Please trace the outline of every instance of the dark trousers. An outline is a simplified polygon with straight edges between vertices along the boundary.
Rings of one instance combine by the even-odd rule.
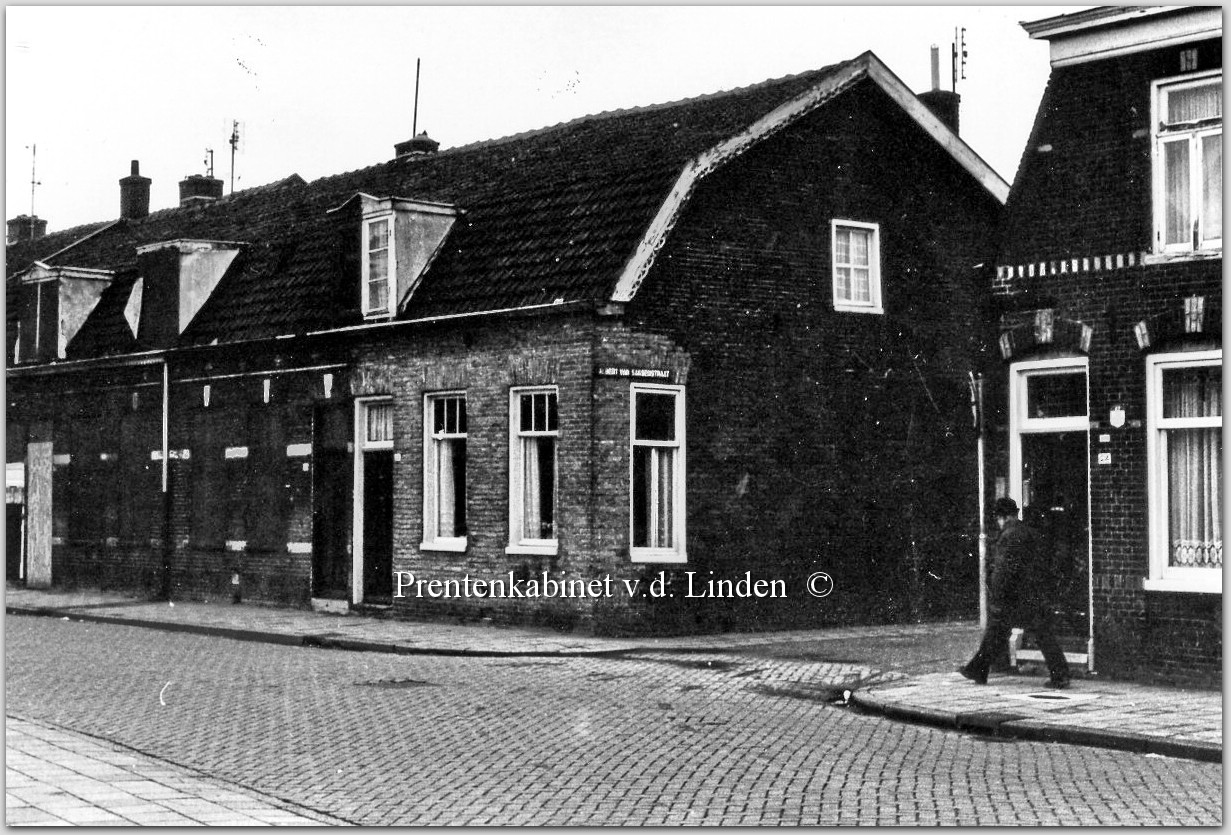
[[[989,612],[989,620],[978,650],[965,667],[968,671],[981,678],[985,678],[991,665],[998,656],[1003,656],[1013,626],[1018,625],[1036,636],[1052,681],[1067,681],[1069,677],[1068,665],[1061,647],[1055,636],[1051,613],[1044,607],[1030,607],[1015,616],[994,612]]]

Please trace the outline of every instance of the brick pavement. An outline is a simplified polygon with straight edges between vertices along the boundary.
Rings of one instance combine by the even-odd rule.
[[[855,704],[866,710],[952,728],[976,728],[1033,739],[1062,741],[1216,761],[1222,756],[1222,699],[1219,691],[1174,687],[1155,687],[1091,678],[1077,680],[1071,690],[1060,694],[1042,692],[1041,681],[1029,676],[998,676],[987,687],[978,687],[947,671],[973,647],[977,629],[970,623],[896,625],[764,633],[731,633],[660,638],[609,638],[540,629],[432,622],[411,622],[370,616],[330,614],[262,606],[148,601],[88,591],[38,591],[9,587],[5,602],[8,612],[44,613],[96,622],[121,623],[302,646],[369,650],[387,653],[527,657],[597,656],[654,653],[732,652],[867,662],[868,675],[853,682]],[[947,634],[963,639],[938,648],[937,639]],[[906,681],[894,673],[924,671]],[[889,646],[898,647],[897,654],[886,654]]]
[[[190,768],[365,825],[416,824],[703,824],[740,825],[870,823],[895,824],[1209,824],[1221,821],[1221,766],[1070,745],[1052,745],[946,731],[857,713],[839,706],[840,690],[875,680],[876,671],[861,664],[757,656],[742,652],[650,652],[620,656],[462,657],[324,651],[114,625],[13,616],[6,619],[7,710],[94,734]]]
[[[306,826],[346,824],[342,820],[203,775],[110,743],[39,722],[6,717],[5,818],[7,826],[117,825],[175,826],[192,825],[237,826],[286,825]]]

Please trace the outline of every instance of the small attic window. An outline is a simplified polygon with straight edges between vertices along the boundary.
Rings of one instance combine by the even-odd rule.
[[[365,246],[363,263],[362,308],[364,316],[388,315],[391,311],[392,281],[397,272],[394,262],[393,229],[393,215],[389,214],[364,220],[363,231]]]

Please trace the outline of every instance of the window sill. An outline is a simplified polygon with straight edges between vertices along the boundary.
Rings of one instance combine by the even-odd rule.
[[[883,315],[884,311],[880,305],[872,306],[866,306],[843,304],[834,302],[834,310],[837,312],[845,312]]]
[[[1142,583],[1143,590],[1157,592],[1176,592],[1222,594],[1222,571],[1217,569],[1210,569],[1211,577],[1207,578],[1192,577],[1180,578],[1143,578]]]
[[[442,538],[427,542],[422,542],[419,547],[420,551],[427,552],[464,552],[467,547],[467,540],[464,536],[459,538]]]
[[[506,555],[529,555],[554,556],[558,554],[558,543],[554,541],[548,542],[524,543],[511,544],[505,548]]]
[[[1222,259],[1222,250],[1209,250],[1167,253],[1150,253],[1143,256],[1142,263],[1147,266],[1165,264],[1218,260]]]
[[[664,563],[683,564],[687,563],[687,556],[685,552],[668,549],[633,548],[630,551],[630,560],[635,563]]]

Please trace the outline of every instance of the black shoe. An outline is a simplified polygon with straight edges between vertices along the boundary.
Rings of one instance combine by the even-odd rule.
[[[987,683],[987,673],[980,675],[963,666],[956,669],[956,672],[961,675],[961,676],[978,684],[983,685]]]
[[[1066,689],[1070,688],[1070,681],[1067,679],[1051,679],[1044,685],[1048,688],[1057,690]]]

